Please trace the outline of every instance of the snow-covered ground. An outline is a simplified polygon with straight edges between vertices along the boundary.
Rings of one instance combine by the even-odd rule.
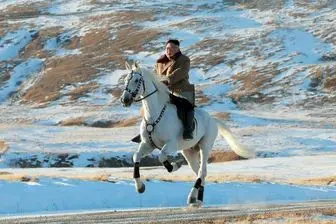
[[[84,168],[88,166],[99,167],[99,160],[115,158],[131,163],[132,154],[138,147],[129,141],[138,131],[140,103],[126,110],[119,104],[118,93],[123,77],[127,72],[122,65],[115,66],[117,58],[139,61],[142,66],[152,67],[156,59],[162,54],[163,44],[169,38],[180,38],[182,51],[191,58],[192,66],[190,77],[200,95],[207,99],[198,106],[213,114],[227,113],[226,124],[242,144],[255,150],[257,154],[256,159],[210,164],[205,203],[209,205],[236,203],[322,199],[335,199],[336,167],[336,148],[335,87],[329,86],[336,70],[335,60],[324,56],[334,53],[336,48],[336,17],[334,4],[320,6],[320,0],[305,4],[295,1],[283,1],[281,8],[260,9],[260,7],[219,1],[108,1],[102,0],[88,1],[2,0],[0,4],[0,16],[5,15],[6,21],[0,21],[0,180],[19,180],[21,175],[38,178],[38,182],[0,182],[0,214],[68,210],[184,206],[188,192],[194,177],[187,165],[176,173],[168,175],[162,167],[142,169],[144,177],[149,179],[147,193],[141,197],[135,194],[131,182],[132,168],[111,169],[107,168]],[[92,127],[95,122],[107,121],[112,123],[131,118],[138,121],[129,127],[102,128]],[[136,36],[141,30],[148,34],[154,31],[159,33],[139,48],[135,47],[135,42],[148,36]],[[77,82],[67,77],[67,73],[80,77],[86,75],[82,67],[94,69],[96,75]],[[74,99],[69,96],[78,89],[93,82],[96,86]],[[218,138],[213,149],[217,151],[229,151],[228,146],[224,139]],[[83,181],[97,179],[98,175],[118,182],[115,183]],[[77,124],[67,127],[60,125],[67,120],[81,120]],[[43,77],[55,68],[58,72],[46,82]],[[214,181],[241,181],[262,183],[214,183]],[[79,67],[71,67],[68,63],[78,58],[81,63]],[[45,169],[49,166],[72,166],[72,168]],[[173,197],[164,196],[165,191],[177,192]],[[11,169],[20,167],[43,167],[38,169]],[[305,187],[286,185],[280,183],[304,184]],[[47,101],[55,94],[60,94],[53,101]],[[161,182],[156,180],[183,181],[189,182]],[[119,33],[128,28],[125,37]],[[85,200],[80,200],[84,195],[91,195]],[[309,185],[323,185],[320,187],[309,187]],[[102,43],[95,43],[94,39],[99,39]],[[64,69],[56,66],[66,64]],[[2,144],[6,146],[6,150],[1,149]],[[59,89],[51,88],[59,84]],[[79,72],[71,74],[72,69]],[[135,39],[127,39],[135,35]]]
[[[187,196],[193,183],[189,182],[172,182],[150,181],[145,183],[147,187],[147,192],[142,195],[138,195],[134,189],[133,182],[125,181],[119,181],[111,183],[107,182],[98,182],[62,179],[57,179],[41,178],[38,183],[28,182],[30,183],[0,181],[0,200],[4,202],[0,208],[0,215],[9,215],[33,213],[39,213],[67,211],[94,210],[105,210],[112,209],[116,210],[142,208],[183,207],[185,206]],[[283,185],[268,183],[241,183],[231,182],[229,183],[211,183],[206,186],[205,197],[205,205],[210,206],[232,204],[257,203],[285,203],[309,200],[324,199],[335,199],[336,195],[336,187],[306,187],[291,185]]]

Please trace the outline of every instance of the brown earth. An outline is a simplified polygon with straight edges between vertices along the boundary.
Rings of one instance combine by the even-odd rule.
[[[193,49],[189,49],[187,52],[188,55],[190,55],[191,61],[192,64],[197,65],[201,67],[201,65],[207,65],[204,69],[206,71],[212,67],[219,64],[223,63],[225,59],[226,58],[225,53],[226,52],[233,49],[235,45],[237,45],[239,41],[233,38],[229,39],[222,40],[214,39],[206,39],[202,40],[196,44],[194,45]],[[192,55],[197,53],[200,51],[208,52],[212,52],[211,54],[201,55]],[[216,52],[213,52],[213,49],[216,49]]]
[[[90,29],[83,37],[75,36],[61,44],[61,47],[72,50],[77,48],[81,54],[69,55],[62,57],[50,57],[49,53],[43,50],[44,43],[48,38],[56,37],[64,31],[58,26],[39,31],[31,42],[25,48],[20,57],[25,58],[37,56],[45,60],[45,66],[42,72],[43,74],[37,82],[23,95],[22,102],[29,103],[43,103],[53,101],[61,97],[60,90],[69,85],[88,82],[99,75],[99,68],[104,68],[110,71],[117,68],[123,68],[125,59],[124,52],[126,50],[137,52],[144,50],[143,45],[154,39],[160,34],[158,31],[150,29],[145,30],[136,26],[132,25],[133,21],[141,22],[151,20],[152,14],[148,12],[127,11],[113,13],[101,16],[93,16],[86,18],[85,23],[94,23],[100,19],[101,23],[110,24],[102,28]],[[95,88],[83,87],[75,93],[70,93],[74,99],[79,97],[81,93],[87,93]],[[119,30],[112,31],[117,28]]]
[[[224,218],[207,220],[182,222],[183,223],[200,224],[198,223],[211,224],[222,224],[226,223],[247,224],[269,223],[278,224],[322,224],[331,224],[335,222],[331,220],[323,220],[323,217],[319,220],[314,217],[321,216],[330,216],[330,218],[335,217],[336,213],[336,208],[322,208],[324,209],[317,208],[313,209],[298,211],[278,211],[280,212],[274,211],[267,211],[261,214],[251,214],[240,216],[226,217]]]
[[[83,120],[86,120],[82,117],[76,117],[74,118],[68,118],[59,122],[58,125],[63,126],[80,126],[84,125],[85,121]]]
[[[215,117],[220,120],[229,120],[230,116],[231,115],[227,112],[218,112],[214,114]]]
[[[248,1],[244,0],[235,0],[231,2],[235,2],[239,4],[240,4],[241,7],[252,9],[267,10],[273,10],[280,9],[286,7],[287,1],[285,0],[252,0]],[[293,2],[295,6],[301,7],[305,7],[313,9],[321,9],[327,7],[327,6],[332,4],[332,2],[330,1],[316,1],[298,0],[294,0]]]
[[[36,17],[40,15],[41,9],[42,9],[48,6],[48,2],[29,2],[29,1],[24,4],[18,4],[6,6],[8,7],[3,10],[0,10],[0,21],[3,20],[10,19],[27,18]]]
[[[229,92],[228,95],[235,101],[241,101],[248,97],[253,96],[257,96],[259,101],[261,96],[260,91],[268,85],[274,77],[281,72],[275,68],[279,65],[275,63],[271,63],[264,66],[259,67],[237,73],[232,76],[233,81],[239,82],[240,86],[233,91]]]
[[[186,224],[196,224],[203,223],[210,224],[233,223],[244,224],[251,223],[255,224],[262,223],[285,224],[309,224],[313,223],[326,224],[333,224],[335,218],[336,210],[334,201],[307,201],[309,202],[282,204],[284,205],[274,204],[250,204],[232,205],[198,208],[189,207],[181,208],[169,208],[129,210],[123,211],[117,210],[97,212],[85,212],[69,214],[55,214],[48,216],[39,215],[23,216],[18,216],[14,218],[1,219],[0,223],[6,224],[19,223],[101,223],[107,221],[113,223],[162,223],[173,224],[177,223]]]
[[[81,117],[70,118],[63,120],[58,123],[58,125],[63,126],[85,126],[103,128],[116,128],[133,126],[137,124],[140,121],[141,117],[139,116],[135,117],[129,118],[128,119],[118,120],[99,120],[92,123],[87,123],[85,120],[85,118]]]
[[[245,158],[241,157],[235,153],[231,151],[211,151],[210,154],[208,161],[210,163],[215,163],[231,161],[236,160],[241,160]]]
[[[90,83],[82,85],[78,87],[77,87],[68,93],[64,95],[68,95],[70,100],[75,100],[86,95],[88,93],[94,90],[99,87],[97,83],[95,82],[90,82]]]
[[[3,154],[8,150],[8,146],[6,142],[5,141],[0,139],[0,157],[2,153]]]
[[[312,185],[336,185],[336,176],[330,176],[332,177],[315,178],[311,179],[307,179],[299,180],[301,179],[296,180],[292,180],[292,182],[297,184]]]
[[[334,91],[332,92],[336,91],[336,77],[335,77],[330,77],[326,79],[324,84],[324,88],[329,91]],[[336,74],[335,72],[334,76],[336,75]]]

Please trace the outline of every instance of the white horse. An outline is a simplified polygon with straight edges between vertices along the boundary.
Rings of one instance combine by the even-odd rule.
[[[253,152],[245,148],[237,142],[228,129],[224,126],[222,122],[212,117],[205,111],[195,107],[195,129],[193,133],[194,139],[187,141],[182,138],[183,128],[182,122],[179,119],[176,111],[176,106],[170,103],[169,99],[169,89],[162,83],[158,79],[151,70],[140,68],[136,63],[131,66],[126,61],[126,68],[130,71],[125,80],[125,88],[120,99],[122,103],[125,107],[129,107],[134,101],[141,101],[145,112],[140,128],[141,142],[138,149],[133,155],[135,187],[138,193],[143,193],[146,187],[140,178],[139,166],[141,158],[149,154],[156,148],[162,149],[159,154],[159,159],[169,172],[173,172],[177,170],[182,166],[178,163],[170,163],[168,160],[168,155],[181,150],[183,155],[191,168],[197,176],[195,183],[189,194],[187,202],[190,205],[201,205],[203,200],[203,196],[205,180],[207,173],[207,162],[209,153],[219,132],[227,141],[233,151],[244,158],[248,158],[253,156]],[[199,150],[191,149],[198,144]]]

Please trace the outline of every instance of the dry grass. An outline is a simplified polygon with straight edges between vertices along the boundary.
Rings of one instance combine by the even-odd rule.
[[[238,3],[242,7],[251,9],[268,10],[272,10],[284,8],[286,7],[287,1],[283,0],[252,0],[248,1],[244,0],[234,0],[234,2]],[[296,6],[300,7],[304,7],[312,9],[320,9],[325,8],[333,4],[332,1],[316,1],[298,0],[294,0],[293,2]]]
[[[228,161],[239,160],[244,159],[235,153],[231,151],[211,151],[208,161],[210,163],[226,162]]]
[[[197,97],[196,101],[196,105],[204,105],[209,103],[211,99],[209,97],[202,95],[204,96],[201,96]]]
[[[29,176],[21,174],[14,174],[7,172],[0,172],[0,178],[1,180],[12,181],[30,182],[38,182],[38,178],[36,177]]]
[[[137,124],[140,119],[140,115],[136,117],[130,118],[118,121],[106,120],[108,121],[99,121],[101,120],[91,123],[93,124],[88,124],[83,117],[70,118],[63,120],[58,123],[58,125],[63,126],[86,126],[102,128],[116,128],[133,126]]]
[[[231,50],[236,46],[239,41],[233,38],[229,39],[222,40],[214,39],[206,39],[202,40],[196,44],[194,48],[189,50],[187,54],[192,55],[191,57],[192,64],[201,65],[207,65],[205,69],[205,71],[210,68],[219,64],[223,63],[226,57],[225,58],[225,53],[230,50]],[[211,54],[201,55],[197,55],[200,51],[203,52],[212,52]],[[215,53],[213,49],[217,49],[215,51]]]
[[[336,80],[335,76],[336,72],[336,66],[332,65],[322,66],[324,65],[312,67],[309,72],[311,79],[310,87],[312,88],[316,88],[321,87],[324,91],[328,92],[332,92],[336,90]]]
[[[8,149],[8,145],[4,140],[0,140],[0,155],[5,153]]]
[[[100,29],[92,30],[83,37],[73,37],[68,46],[72,48],[79,46],[82,53],[78,55],[72,55],[61,58],[47,58],[43,75],[39,81],[23,95],[23,102],[29,102],[42,103],[52,101],[60,97],[60,90],[67,85],[74,83],[89,81],[96,77],[99,71],[97,68],[105,68],[108,70],[112,70],[123,66],[124,62],[123,53],[124,50],[130,50],[137,52],[144,50],[143,45],[156,37],[160,33],[154,30],[138,30],[135,27],[129,26],[119,30],[115,39],[112,39],[109,29]],[[134,17],[134,13],[130,13],[130,15]]]
[[[34,180],[40,177],[60,178],[64,178],[99,181],[106,181],[111,177],[118,179],[123,179],[128,180],[132,179],[132,174],[129,169],[119,168],[121,169],[109,168],[95,169],[94,171],[86,172],[79,172],[75,167],[67,170],[62,170],[48,169],[51,171],[45,172],[39,172],[39,169],[32,169],[27,171],[26,169],[19,169],[16,171],[4,172],[0,172],[0,180],[21,181],[27,178]],[[279,180],[271,177],[267,177],[252,175],[244,175],[233,173],[224,173],[219,171],[217,172],[208,172],[206,179],[207,182],[213,182],[217,183],[226,182],[241,182],[250,183],[271,182],[283,184],[294,184],[308,186],[326,186],[332,181],[336,182],[335,176],[327,178],[318,178],[302,180],[287,180],[283,179]],[[142,167],[142,178],[148,180],[157,180],[173,182],[184,181],[190,182],[195,180],[196,177],[188,167],[189,172],[175,172],[168,175],[166,174],[166,170],[162,167]]]
[[[97,74],[97,70],[85,64],[86,59],[81,55],[72,55],[61,58],[57,58],[49,59],[46,63],[45,70],[43,76],[40,80],[23,95],[23,102],[31,102],[42,103],[48,101],[54,101],[60,97],[59,91],[64,87],[69,84],[81,82],[85,82],[93,78]]]
[[[249,70],[243,71],[233,75],[232,78],[235,81],[240,83],[239,88],[233,91],[228,94],[234,101],[240,101],[244,98],[252,96],[257,96],[259,101],[265,99],[260,99],[261,94],[259,94],[261,90],[271,84],[273,78],[281,72],[275,68],[279,65],[276,63],[272,63],[257,68],[255,67]],[[268,100],[272,100],[270,97]]]
[[[15,174],[7,172],[0,172],[0,178],[1,180],[12,181],[32,182],[38,182],[38,176],[30,176],[22,174]],[[84,180],[95,181],[107,181],[110,175],[100,174],[69,174],[71,175],[66,175],[67,178],[74,179]],[[48,175],[48,174],[45,176],[52,178],[57,178],[65,176],[63,175]]]
[[[99,24],[96,29],[91,29],[83,36],[74,36],[60,44],[67,49],[78,49],[81,53],[78,55],[70,55],[63,57],[51,57],[53,52],[49,52],[43,49],[46,41],[51,38],[56,37],[65,32],[64,28],[57,26],[40,30],[27,45],[20,54],[20,59],[26,59],[32,57],[39,57],[45,61],[45,65],[41,75],[34,85],[23,94],[22,99],[22,103],[33,103],[44,104],[48,102],[53,101],[61,97],[60,89],[61,90],[68,85],[81,82],[86,83],[98,76],[99,68],[104,68],[108,71],[124,67],[124,50],[130,50],[136,53],[140,51],[144,50],[143,46],[158,36],[161,32],[151,29],[145,29],[133,25],[134,20],[138,22],[152,20],[152,12],[148,11],[123,11],[99,16],[90,16],[82,20],[84,25],[79,25],[79,27]],[[9,6],[3,14],[7,17],[16,16],[20,13],[20,17],[31,16],[38,16],[40,12],[38,10],[44,3],[39,4],[30,4]],[[83,86],[71,93],[72,99],[80,98],[80,95],[92,90],[93,86]],[[6,31],[12,30],[5,21],[0,23],[0,31],[3,35]],[[2,71],[1,77],[2,81],[6,78],[11,71],[6,72]],[[117,95],[117,92],[112,92]]]
[[[336,184],[336,176],[329,176],[331,177],[315,178],[309,179],[305,179],[299,180],[301,179],[295,180],[289,181],[292,183],[302,185],[322,185],[326,186],[332,184]]]
[[[26,60],[27,59],[32,57],[47,58],[53,55],[43,49],[44,47],[45,42],[49,39],[53,37],[57,37],[59,35],[63,32],[63,27],[59,27],[55,26],[57,27],[52,27],[43,29],[37,32],[37,34],[33,36],[33,38],[31,42],[27,44],[23,50],[20,54],[20,57]]]
[[[336,92],[336,77],[330,77],[326,79],[324,83],[324,89],[330,91],[334,92],[335,90]]]
[[[40,9],[47,6],[47,3],[40,2],[32,3],[26,2],[28,3],[22,4],[15,4],[7,6],[0,15],[0,21],[2,20],[11,19],[26,18],[35,17],[39,16],[40,12]]]
[[[204,94],[201,90],[197,89],[196,88],[195,95],[195,104],[198,105],[205,105],[209,103],[211,99],[208,96],[204,95]]]
[[[214,114],[215,117],[220,120],[229,120],[230,116],[230,114],[226,112],[218,112]]]
[[[95,82],[90,82],[90,83],[80,86],[74,89],[65,95],[68,95],[70,100],[75,100],[81,97],[90,92],[99,87],[97,83]]]
[[[118,99],[121,97],[123,90],[121,88],[117,87],[114,88],[109,91],[109,92],[112,96]]]
[[[2,24],[0,22],[0,36],[4,36],[4,35],[6,31],[6,29],[1,27]]]
[[[215,219],[198,221],[200,220],[194,221],[183,222],[181,223],[196,224],[202,223],[209,224],[222,224],[226,223],[249,224],[267,223],[280,224],[331,224],[335,222],[332,220],[322,220],[324,219],[317,220],[313,217],[316,216],[325,215],[334,217],[336,213],[336,208],[312,208],[310,209],[304,209],[300,211],[296,210],[292,211],[273,211],[267,212],[260,214],[252,214],[239,216],[223,217]]]
[[[140,119],[140,117],[136,117],[132,118],[126,119],[113,123],[113,125],[112,123],[110,127],[112,128],[127,127],[136,125],[137,123]]]
[[[63,126],[80,126],[84,124],[84,118],[82,117],[78,117],[74,118],[70,118],[63,120],[58,123],[58,125]]]

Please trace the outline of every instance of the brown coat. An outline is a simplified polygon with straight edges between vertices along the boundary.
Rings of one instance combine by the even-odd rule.
[[[190,59],[184,55],[180,54],[174,59],[170,60],[164,56],[160,58],[157,62],[154,67],[155,72],[159,76],[160,80],[167,80],[169,85],[168,86],[171,91],[175,96],[182,97],[186,99],[194,105],[195,98],[195,94],[194,85],[190,84],[188,79],[190,78],[188,73],[190,69]]]

